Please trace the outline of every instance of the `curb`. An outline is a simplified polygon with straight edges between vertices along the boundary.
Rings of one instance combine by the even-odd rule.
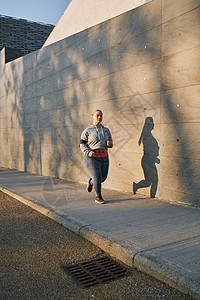
[[[19,195],[5,188],[0,187],[0,191],[10,196],[33,209],[46,216],[70,230],[86,239],[100,248],[105,252],[115,258],[121,261],[127,265],[135,268],[161,281],[185,294],[191,295],[194,299],[200,300],[200,287],[198,283],[180,275],[177,271],[176,273],[177,266],[173,265],[159,257],[159,258],[154,255],[150,251],[138,252],[123,246],[116,242],[111,240],[102,232],[93,229],[90,224],[85,224],[74,218],[58,210],[55,211],[43,206],[38,204]]]
[[[10,196],[24,204],[30,207],[60,224],[91,242],[100,248],[108,254],[123,262],[129,266],[133,267],[133,260],[136,253],[130,249],[126,248],[111,240],[102,233],[96,230],[92,229],[91,224],[85,224],[74,218],[58,210],[55,211],[43,206],[36,203],[23,197],[23,196],[17,194],[5,188],[0,187],[0,191]]]
[[[195,299],[200,300],[200,288],[199,284],[192,280],[179,274],[177,265],[165,260],[160,257],[155,256],[154,254],[149,251],[144,252],[146,253],[140,253],[136,254],[134,261],[134,267],[139,270],[154,277],[172,287],[175,288],[185,294],[189,295]],[[181,273],[184,273],[181,267],[180,268]]]

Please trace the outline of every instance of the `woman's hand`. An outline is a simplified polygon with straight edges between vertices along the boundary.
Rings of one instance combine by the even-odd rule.
[[[107,140],[107,147],[110,147],[111,145],[111,141]]]
[[[93,157],[94,153],[94,151],[90,151],[88,155],[89,157]]]

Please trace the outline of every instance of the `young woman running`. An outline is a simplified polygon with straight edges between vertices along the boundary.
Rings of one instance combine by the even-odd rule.
[[[109,165],[109,160],[107,148],[113,148],[113,144],[111,134],[108,128],[103,126],[102,123],[103,114],[102,111],[97,109],[93,112],[92,116],[93,124],[84,130],[81,135],[80,146],[81,150],[84,155],[84,162],[91,175],[91,176],[88,180],[87,191],[91,192],[93,187],[96,197],[95,202],[101,204],[105,203],[101,193],[101,183],[105,181],[107,177],[108,173]]]

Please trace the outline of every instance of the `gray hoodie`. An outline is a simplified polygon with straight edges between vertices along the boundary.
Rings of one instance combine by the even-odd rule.
[[[107,148],[112,148],[113,146],[113,144],[111,134],[108,128],[101,125],[99,127],[94,125],[91,125],[83,131],[81,135],[80,146],[82,152],[87,156],[88,156],[91,151],[98,149],[102,149],[107,150]],[[109,141],[111,142],[111,146],[108,147],[107,145],[107,141]]]

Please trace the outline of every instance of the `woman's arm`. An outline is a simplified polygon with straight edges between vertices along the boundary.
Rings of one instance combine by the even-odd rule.
[[[109,129],[107,128],[105,128],[107,137],[107,146],[108,148],[112,148],[113,146],[113,142],[111,134]]]
[[[80,148],[84,155],[88,156],[92,156],[92,152],[90,148],[87,143],[88,143],[88,133],[87,128],[82,132],[80,142]]]

